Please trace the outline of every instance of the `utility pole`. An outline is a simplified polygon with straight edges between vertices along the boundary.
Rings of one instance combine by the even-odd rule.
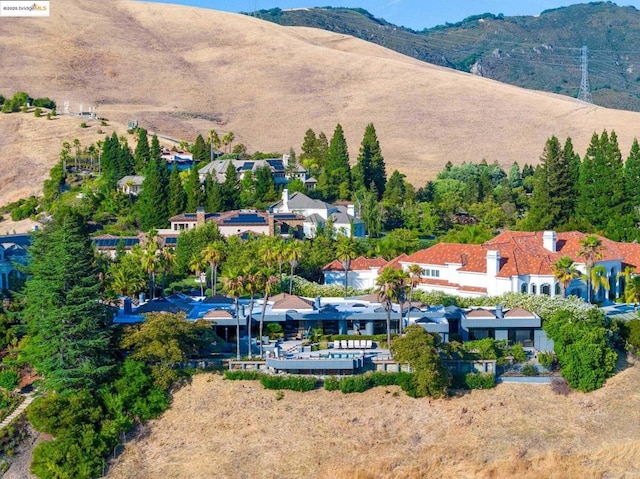
[[[589,85],[588,74],[588,49],[586,45],[581,48],[581,67],[582,75],[579,94],[577,99],[585,103],[591,104],[593,103]]]

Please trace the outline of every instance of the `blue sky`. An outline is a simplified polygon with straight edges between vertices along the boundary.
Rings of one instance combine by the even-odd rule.
[[[544,10],[584,2],[553,0],[292,0],[154,0],[163,3],[173,3],[191,5],[233,12],[248,12],[258,9],[267,9],[278,7],[283,9],[315,6],[356,7],[364,8],[378,18],[382,18],[394,24],[419,30],[448,22],[454,23],[469,16],[487,12],[497,14],[502,13],[507,16],[518,15],[535,15]],[[640,10],[640,0],[621,0],[616,2],[620,6],[632,5]]]

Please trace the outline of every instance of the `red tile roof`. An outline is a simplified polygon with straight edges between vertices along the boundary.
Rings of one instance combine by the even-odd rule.
[[[415,253],[399,261],[405,264],[415,263],[417,264],[445,266],[449,264],[461,264],[459,271],[486,273],[487,252],[494,250],[500,253],[500,266],[498,277],[508,278],[515,275],[529,275],[533,274],[552,275],[552,265],[562,256],[570,256],[577,264],[584,264],[584,259],[579,255],[581,239],[588,235],[578,232],[556,233],[556,252],[544,249],[543,240],[544,231],[530,232],[507,231],[481,245],[441,243]],[[614,260],[621,260],[623,265],[629,265],[640,269],[640,243],[619,243],[599,236],[604,247],[601,261]],[[473,289],[465,287],[466,291]]]
[[[384,267],[388,262],[382,258],[366,258],[361,256],[351,261],[349,269],[351,271],[367,271],[373,268],[378,269]],[[341,261],[335,260],[323,267],[323,271],[345,271]]]

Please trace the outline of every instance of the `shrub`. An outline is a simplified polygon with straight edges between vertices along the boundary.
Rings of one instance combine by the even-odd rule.
[[[527,360],[527,356],[521,344],[515,344],[515,345],[511,347],[511,354],[515,362],[518,363],[524,362]]]
[[[260,382],[264,388],[275,390],[291,390],[303,392],[310,391],[316,388],[317,378],[310,376],[283,376],[261,375]]]
[[[351,393],[359,392],[363,392],[374,386],[368,377],[364,375],[356,375],[343,378],[340,382],[339,386],[341,391],[346,394]]]
[[[80,124],[80,128],[87,128],[88,126],[86,122],[81,122]]]
[[[230,371],[225,371],[224,375],[225,379],[232,380],[258,380],[264,375],[254,370],[232,370]]]
[[[539,352],[537,358],[538,356],[538,361],[543,367],[547,369],[551,369],[552,368],[554,364],[556,359],[554,354],[550,352]]]
[[[525,376],[536,376],[539,374],[537,369],[533,365],[529,364],[525,364],[521,369],[521,373]]]
[[[340,383],[341,381],[337,378],[332,376],[325,379],[324,382],[323,386],[325,390],[330,391],[335,391],[340,389]]]
[[[42,97],[44,98],[38,98],[34,99],[32,103],[34,107],[42,107],[47,108],[53,110],[55,110],[56,106],[56,103],[52,100],[46,97]]]
[[[493,374],[473,373],[469,373],[464,376],[464,383],[467,389],[489,389],[495,387],[495,375]]]
[[[276,339],[284,336],[284,334],[282,326],[278,323],[267,323],[266,326],[267,333],[270,339]]]
[[[18,385],[20,381],[20,376],[18,372],[12,369],[3,369],[0,373],[0,387],[8,391],[14,390]]]
[[[40,107],[36,107],[34,110],[34,116],[37,117],[41,117],[42,115],[42,109]]]
[[[634,319],[627,322],[626,326],[628,330],[628,336],[627,340],[630,346],[637,351],[640,351],[640,319]]]

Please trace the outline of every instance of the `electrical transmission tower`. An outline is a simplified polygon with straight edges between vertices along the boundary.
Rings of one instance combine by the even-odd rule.
[[[588,76],[588,49],[586,45],[581,48],[581,65],[582,75],[579,94],[578,95],[578,100],[583,101],[581,102],[592,104],[592,96],[590,90]]]

